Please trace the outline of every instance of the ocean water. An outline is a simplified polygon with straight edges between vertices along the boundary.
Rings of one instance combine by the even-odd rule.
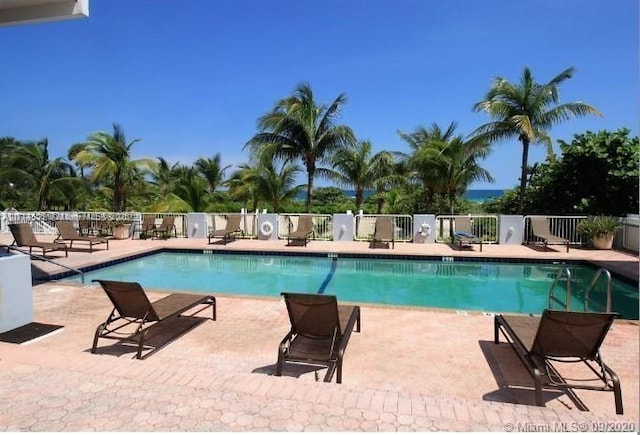
[[[505,190],[501,189],[470,189],[465,196],[465,200],[466,199],[472,202],[483,202],[495,198],[499,198],[504,194]],[[296,200],[300,201],[304,201],[306,198],[306,191],[302,191],[296,196]],[[355,191],[353,190],[345,189],[344,191],[347,196],[351,197],[355,197]],[[373,193],[373,191],[365,191],[365,199]]]
[[[473,189],[467,191],[465,198],[470,201],[475,202],[483,202],[492,199],[499,198],[504,194],[505,190],[501,189]]]

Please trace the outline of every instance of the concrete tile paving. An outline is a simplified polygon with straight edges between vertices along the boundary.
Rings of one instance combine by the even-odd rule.
[[[603,346],[604,358],[621,377],[625,415],[615,415],[612,393],[579,390],[575,392],[591,411],[578,411],[574,402],[563,392],[545,392],[546,407],[533,407],[532,381],[508,344],[493,344],[492,317],[471,313],[464,315],[444,310],[410,309],[368,305],[362,306],[362,332],[353,334],[346,354],[343,384],[323,383],[324,370],[288,365],[282,378],[273,376],[277,345],[288,328],[286,309],[280,299],[218,296],[218,321],[206,321],[144,360],[133,360],[133,349],[113,341],[101,341],[97,354],[89,354],[94,328],[104,319],[112,307],[102,292],[95,288],[53,282],[34,286],[35,321],[65,325],[61,332],[27,345],[0,344],[0,417],[0,431],[429,431],[594,430],[600,428],[638,430],[639,342],[637,322],[617,322]],[[204,241],[182,239],[166,241],[113,241],[111,250],[93,254],[73,252],[65,262],[72,267],[166,246],[214,249]],[[284,250],[283,243],[239,240],[222,249]],[[631,254],[574,250],[579,254],[622,264],[638,262]],[[397,244],[396,253],[414,253],[429,249],[436,255],[458,254],[448,246],[417,246]],[[346,252],[368,252],[358,244],[330,244],[311,241],[309,248]],[[516,245],[509,255],[549,255]],[[502,255],[505,247],[487,246],[482,255]],[[35,261],[37,268],[55,270],[50,264]],[[152,298],[162,297],[162,292],[150,292]],[[566,259],[564,252],[550,254]]]

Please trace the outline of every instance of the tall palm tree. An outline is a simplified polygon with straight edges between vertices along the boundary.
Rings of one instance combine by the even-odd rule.
[[[150,170],[156,163],[150,159],[131,160],[131,148],[140,138],[127,143],[123,128],[118,124],[114,122],[112,135],[106,132],[97,132],[89,136],[86,142],[86,149],[76,154],[76,159],[81,165],[90,164],[93,169],[93,176],[95,180],[99,180],[111,186],[113,190],[112,211],[124,211],[127,197],[127,187],[132,184],[141,171]]]
[[[249,148],[252,155],[258,155],[266,147],[276,157],[286,159],[301,159],[307,171],[307,190],[306,207],[307,213],[311,211],[313,185],[319,163],[323,163],[331,153],[339,148],[355,142],[355,137],[351,129],[345,125],[336,125],[340,108],[346,101],[346,96],[342,93],[329,105],[320,105],[315,101],[311,87],[307,84],[300,84],[295,89],[292,95],[277,102],[273,110],[259,118],[258,124],[260,132],[251,138],[245,146]]]
[[[393,163],[393,156],[391,152],[387,151],[382,151],[372,155],[372,145],[370,141],[366,140],[354,144],[350,144],[337,150],[329,159],[334,170],[327,171],[329,177],[333,179],[337,184],[346,187],[353,187],[355,194],[355,209],[359,210],[363,202],[365,189],[372,189],[378,186],[383,181],[382,179],[391,175],[388,171],[389,163]]]
[[[589,105],[582,102],[575,102],[559,104],[558,86],[573,76],[574,68],[568,68],[544,84],[540,84],[535,81],[529,68],[525,67],[519,83],[515,84],[501,77],[494,78],[493,82],[484,99],[473,106],[473,110],[486,112],[494,120],[479,127],[472,135],[483,135],[491,142],[513,138],[517,138],[522,144],[522,154],[520,184],[519,213],[523,212],[524,193],[527,185],[528,155],[530,144],[542,143],[547,145],[548,153],[552,154],[551,140],[549,134],[549,129],[555,125],[574,117],[590,114],[601,115],[596,109]]]

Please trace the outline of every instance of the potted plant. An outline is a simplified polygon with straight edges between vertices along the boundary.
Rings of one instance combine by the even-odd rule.
[[[595,217],[590,217],[578,223],[577,228],[578,233],[587,240],[591,240],[594,247],[598,249],[611,249],[615,233],[620,226],[620,224],[617,218],[612,216],[597,216]]]
[[[131,221],[124,219],[115,219],[113,222],[113,235],[115,239],[120,239],[120,240],[129,238],[130,236]]]

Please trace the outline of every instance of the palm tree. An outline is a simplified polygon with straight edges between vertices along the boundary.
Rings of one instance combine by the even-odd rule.
[[[282,212],[282,206],[294,200],[296,196],[304,186],[295,184],[297,174],[301,172],[301,168],[287,160],[280,162],[271,155],[263,154],[261,159],[254,165],[247,164],[241,165],[239,170],[232,177],[229,184],[232,192],[232,196],[253,199],[253,209],[257,208],[258,201],[263,201],[269,204],[274,212]]]
[[[573,76],[574,68],[569,68],[563,71],[547,83],[541,85],[535,81],[530,69],[526,67],[518,84],[514,84],[503,78],[496,77],[484,99],[473,106],[474,111],[484,111],[494,120],[479,127],[472,135],[483,135],[491,142],[517,137],[522,144],[522,155],[520,185],[519,212],[523,213],[523,203],[527,180],[528,159],[529,145],[539,143],[546,144],[549,155],[553,155],[549,129],[555,125],[574,117],[590,114],[601,115],[596,109],[589,105],[582,102],[575,102],[559,104],[558,86]]]
[[[150,159],[131,160],[131,148],[140,138],[127,143],[123,128],[118,124],[114,122],[112,135],[105,132],[96,132],[88,137],[85,150],[79,152],[76,156],[76,161],[81,165],[89,164],[93,167],[93,179],[102,181],[106,184],[111,185],[113,190],[113,198],[112,207],[113,211],[124,211],[127,198],[127,187],[131,185],[140,172],[154,167],[155,162]]]
[[[485,159],[489,152],[489,143],[481,138],[475,138],[465,141],[463,137],[458,135],[445,144],[438,158],[444,189],[449,201],[450,213],[454,215],[454,208],[457,198],[466,191],[473,182],[480,181],[493,182],[493,178],[487,170],[481,167],[478,161]]]
[[[219,153],[217,153],[211,158],[200,158],[195,161],[194,165],[197,171],[206,179],[210,193],[214,194],[216,190],[224,181],[224,176],[225,172],[230,166],[221,167],[221,157]]]
[[[334,151],[355,142],[355,138],[351,129],[345,125],[335,125],[340,108],[346,101],[346,96],[342,93],[329,105],[318,105],[314,99],[311,87],[307,84],[299,84],[291,96],[283,99],[277,103],[272,111],[262,116],[259,120],[258,125],[261,132],[252,137],[245,146],[249,148],[252,155],[259,155],[265,148],[277,158],[290,159],[301,159],[307,171],[307,187],[306,210],[310,213],[311,207],[313,185],[319,163],[321,163]]]
[[[183,206],[181,211],[198,212],[205,211],[209,203],[207,196],[207,182],[204,178],[200,176],[196,168],[192,167],[181,166],[176,169],[176,182],[174,190],[175,197],[183,201]]]
[[[81,181],[76,178],[71,165],[59,157],[49,161],[48,144],[47,138],[41,141],[22,143],[15,141],[8,151],[6,165],[2,171],[3,176],[14,181],[16,185],[32,191],[35,197],[37,210],[47,210],[51,203],[62,198],[63,194],[61,190],[62,184],[73,185]]]
[[[85,164],[83,165],[76,161],[76,157],[83,151],[86,150],[87,144],[85,143],[77,143],[70,146],[67,153],[67,159],[70,161],[75,161],[77,167],[80,171],[80,177],[84,178],[84,169],[89,166]]]
[[[274,161],[266,162],[258,167],[254,177],[247,180],[255,185],[257,197],[262,200],[270,204],[274,212],[282,212],[282,206],[294,200],[296,196],[303,186],[295,184],[296,176],[301,170],[298,166],[291,163],[286,159],[279,167]]]
[[[242,202],[245,208],[257,211],[259,199],[256,192],[256,186],[252,181],[256,175],[257,171],[256,167],[249,164],[241,164],[235,172],[231,176],[226,183],[229,188],[228,192],[231,199]],[[251,201],[251,207],[247,206],[249,201]]]
[[[413,150],[413,154],[408,157],[408,163],[414,172],[414,176],[422,181],[428,205],[432,203],[436,194],[440,198],[438,211],[442,212],[448,201],[451,214],[453,214],[456,200],[459,195],[465,192],[474,181],[494,181],[488,171],[480,166],[478,161],[484,159],[488,155],[489,149],[488,141],[481,137],[477,137],[466,140],[460,135],[454,134],[457,127],[456,122],[451,122],[445,131],[436,122],[428,128],[421,127],[412,134],[401,133],[401,137],[407,141]]]
[[[363,202],[365,189],[371,189],[383,184],[383,178],[389,176],[389,163],[393,164],[393,156],[391,152],[387,151],[381,151],[372,156],[372,145],[370,141],[366,140],[355,144],[350,144],[336,151],[329,159],[334,170],[327,172],[329,177],[333,179],[337,184],[346,187],[353,187],[355,192],[355,209],[359,210]]]
[[[162,198],[171,193],[175,183],[176,171],[180,163],[176,163],[171,166],[168,161],[162,157],[158,157],[158,164],[151,170],[151,183],[156,187],[161,198]]]
[[[446,191],[443,179],[441,175],[441,164],[439,157],[444,147],[454,136],[456,127],[455,123],[450,124],[444,132],[438,124],[434,123],[428,128],[420,127],[411,133],[398,132],[401,138],[407,142],[412,152],[408,155],[403,155],[403,163],[410,174],[411,179],[418,180],[422,185],[423,193],[426,207],[426,211],[430,210],[435,202],[436,196],[444,197]],[[442,208],[442,202],[439,207]]]

